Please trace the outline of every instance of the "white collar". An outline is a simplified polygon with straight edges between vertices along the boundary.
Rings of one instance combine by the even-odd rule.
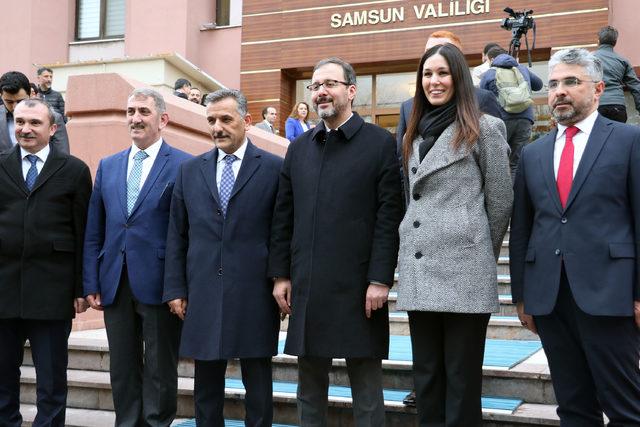
[[[149,157],[155,158],[157,155],[161,147],[162,143],[162,137],[155,142],[145,149],[144,148],[145,153],[147,153]],[[132,146],[130,154],[130,158],[133,158],[137,152],[142,151],[135,143],[132,143]]]
[[[44,163],[48,157],[48,156],[50,152],[50,146],[48,143],[46,146],[36,153],[30,153],[20,146],[21,155],[21,159],[24,159],[28,155],[34,154],[36,156]]]
[[[588,116],[579,122],[573,125],[586,135],[590,135],[593,127],[598,116],[598,112],[597,109]],[[567,128],[567,126],[558,123],[558,132],[556,138],[557,139],[563,135]]]
[[[245,138],[241,146],[233,153],[229,153],[235,155],[238,159],[242,161],[243,157],[244,158],[247,147],[248,140],[245,136]],[[224,158],[228,153],[227,153],[222,150],[218,148],[218,162],[222,161]]]

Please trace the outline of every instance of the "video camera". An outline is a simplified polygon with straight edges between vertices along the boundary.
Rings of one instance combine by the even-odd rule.
[[[509,48],[509,54],[515,58],[518,58],[521,43],[519,41],[524,34],[528,57],[529,66],[531,66],[531,50],[535,47],[536,25],[534,18],[531,16],[534,10],[514,11],[511,7],[507,7],[503,10],[511,16],[502,20],[501,27],[512,32],[512,39]],[[529,29],[533,29],[533,43],[530,50],[528,43],[528,40],[526,36]]]

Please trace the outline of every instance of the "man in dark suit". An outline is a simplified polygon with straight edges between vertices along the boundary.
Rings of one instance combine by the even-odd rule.
[[[191,82],[184,78],[180,78],[175,81],[174,87],[174,95],[182,98],[188,100],[191,88]]]
[[[640,289],[638,248],[640,217],[640,129],[603,118],[597,113],[598,101],[604,89],[601,61],[583,48],[558,51],[549,61],[549,105],[559,127],[523,149],[515,181],[515,194],[510,243],[512,293],[522,325],[539,334],[548,359],[562,426],[603,426],[603,412],[608,416],[611,426],[640,426]]]
[[[3,103],[0,107],[0,152],[10,149],[17,144],[17,140],[15,136],[13,120],[13,110],[18,103],[23,100],[31,97],[31,87],[28,78],[22,73],[15,71],[11,71],[4,74],[0,77],[0,93]],[[67,133],[63,118],[54,109],[55,117],[56,131],[50,139],[49,143],[63,153],[69,154],[69,145]]]
[[[224,426],[223,410],[227,359],[239,358],[245,390],[246,427],[271,427],[273,415],[271,357],[276,354],[279,323],[277,306],[271,296],[272,285],[267,275],[268,247],[272,217],[282,159],[254,146],[244,135],[251,125],[251,117],[247,112],[247,100],[239,90],[222,89],[209,95],[206,100],[206,117],[216,148],[183,164],[177,178],[172,201],[166,255],[164,299],[179,318],[184,320],[180,348],[180,355],[195,359],[195,382],[194,395],[197,426]]]
[[[327,425],[327,398],[332,358],[345,358],[353,396],[355,425],[382,426],[385,420],[381,360],[388,357],[389,331],[387,297],[393,282],[399,243],[398,229],[402,212],[400,175],[393,136],[382,128],[365,122],[350,106],[356,95],[356,75],[351,65],[338,58],[328,58],[316,64],[309,87],[314,107],[322,121],[318,126],[302,135],[289,147],[281,174],[272,230],[269,275],[275,278],[273,294],[283,314],[290,314],[285,353],[298,356],[298,409],[300,425]]]
[[[117,426],[151,425],[158,426],[169,426],[175,417],[177,401],[177,366],[180,323],[162,302],[165,245],[171,195],[179,165],[192,156],[168,145],[160,135],[169,120],[162,95],[152,89],[137,89],[128,98],[126,114],[129,131],[133,143],[130,148],[102,160],[98,168],[89,208],[84,261],[84,292],[92,308],[103,311],[110,351],[110,366],[111,382]]]
[[[82,296],[82,244],[86,221],[86,211],[91,191],[91,178],[89,168],[82,161],[61,152],[49,144],[50,137],[54,134],[53,111],[43,100],[23,100],[13,109],[17,146],[0,154],[0,425],[10,427],[19,427],[22,423],[20,412],[20,369],[25,341],[29,340],[37,377],[37,413],[33,426],[64,426],[67,390],[66,371],[68,358],[67,343],[74,314],[86,311],[86,304]]]

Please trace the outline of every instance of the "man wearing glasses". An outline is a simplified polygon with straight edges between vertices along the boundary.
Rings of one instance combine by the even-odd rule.
[[[594,55],[581,48],[558,51],[549,61],[548,103],[559,127],[523,149],[514,185],[514,205],[511,227],[510,249],[512,293],[522,325],[539,335],[548,360],[562,426],[603,426],[603,412],[609,418],[611,426],[640,426],[640,288],[638,248],[640,217],[640,131],[637,127],[614,122],[598,114],[598,103],[604,89],[602,65]]]
[[[384,426],[381,359],[388,357],[389,338],[387,296],[392,283],[399,245],[398,228],[402,214],[399,166],[395,151],[395,140],[389,132],[364,121],[351,107],[356,94],[356,75],[351,65],[338,58],[321,60],[314,68],[310,90],[314,109],[323,121],[311,131],[306,133],[289,147],[281,175],[272,225],[269,272],[275,281],[273,293],[282,313],[290,315],[285,353],[298,356],[298,410],[301,425],[327,426],[328,375],[333,358],[345,358],[352,391],[355,425]]]

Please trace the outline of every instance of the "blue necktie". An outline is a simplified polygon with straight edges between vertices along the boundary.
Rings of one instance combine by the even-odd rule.
[[[127,213],[130,215],[138,197],[140,189],[140,184],[142,173],[142,162],[149,156],[143,149],[135,154],[133,158],[134,162],[127,181]]]
[[[235,155],[226,155],[224,159],[225,163],[222,173],[220,185],[220,195],[221,207],[224,215],[226,216],[227,208],[228,204],[234,184],[235,180],[232,165],[237,158]]]
[[[28,171],[26,176],[25,181],[27,188],[31,191],[34,185],[38,175],[37,165],[38,158],[36,155],[30,154],[25,157],[30,161],[31,165]]]

